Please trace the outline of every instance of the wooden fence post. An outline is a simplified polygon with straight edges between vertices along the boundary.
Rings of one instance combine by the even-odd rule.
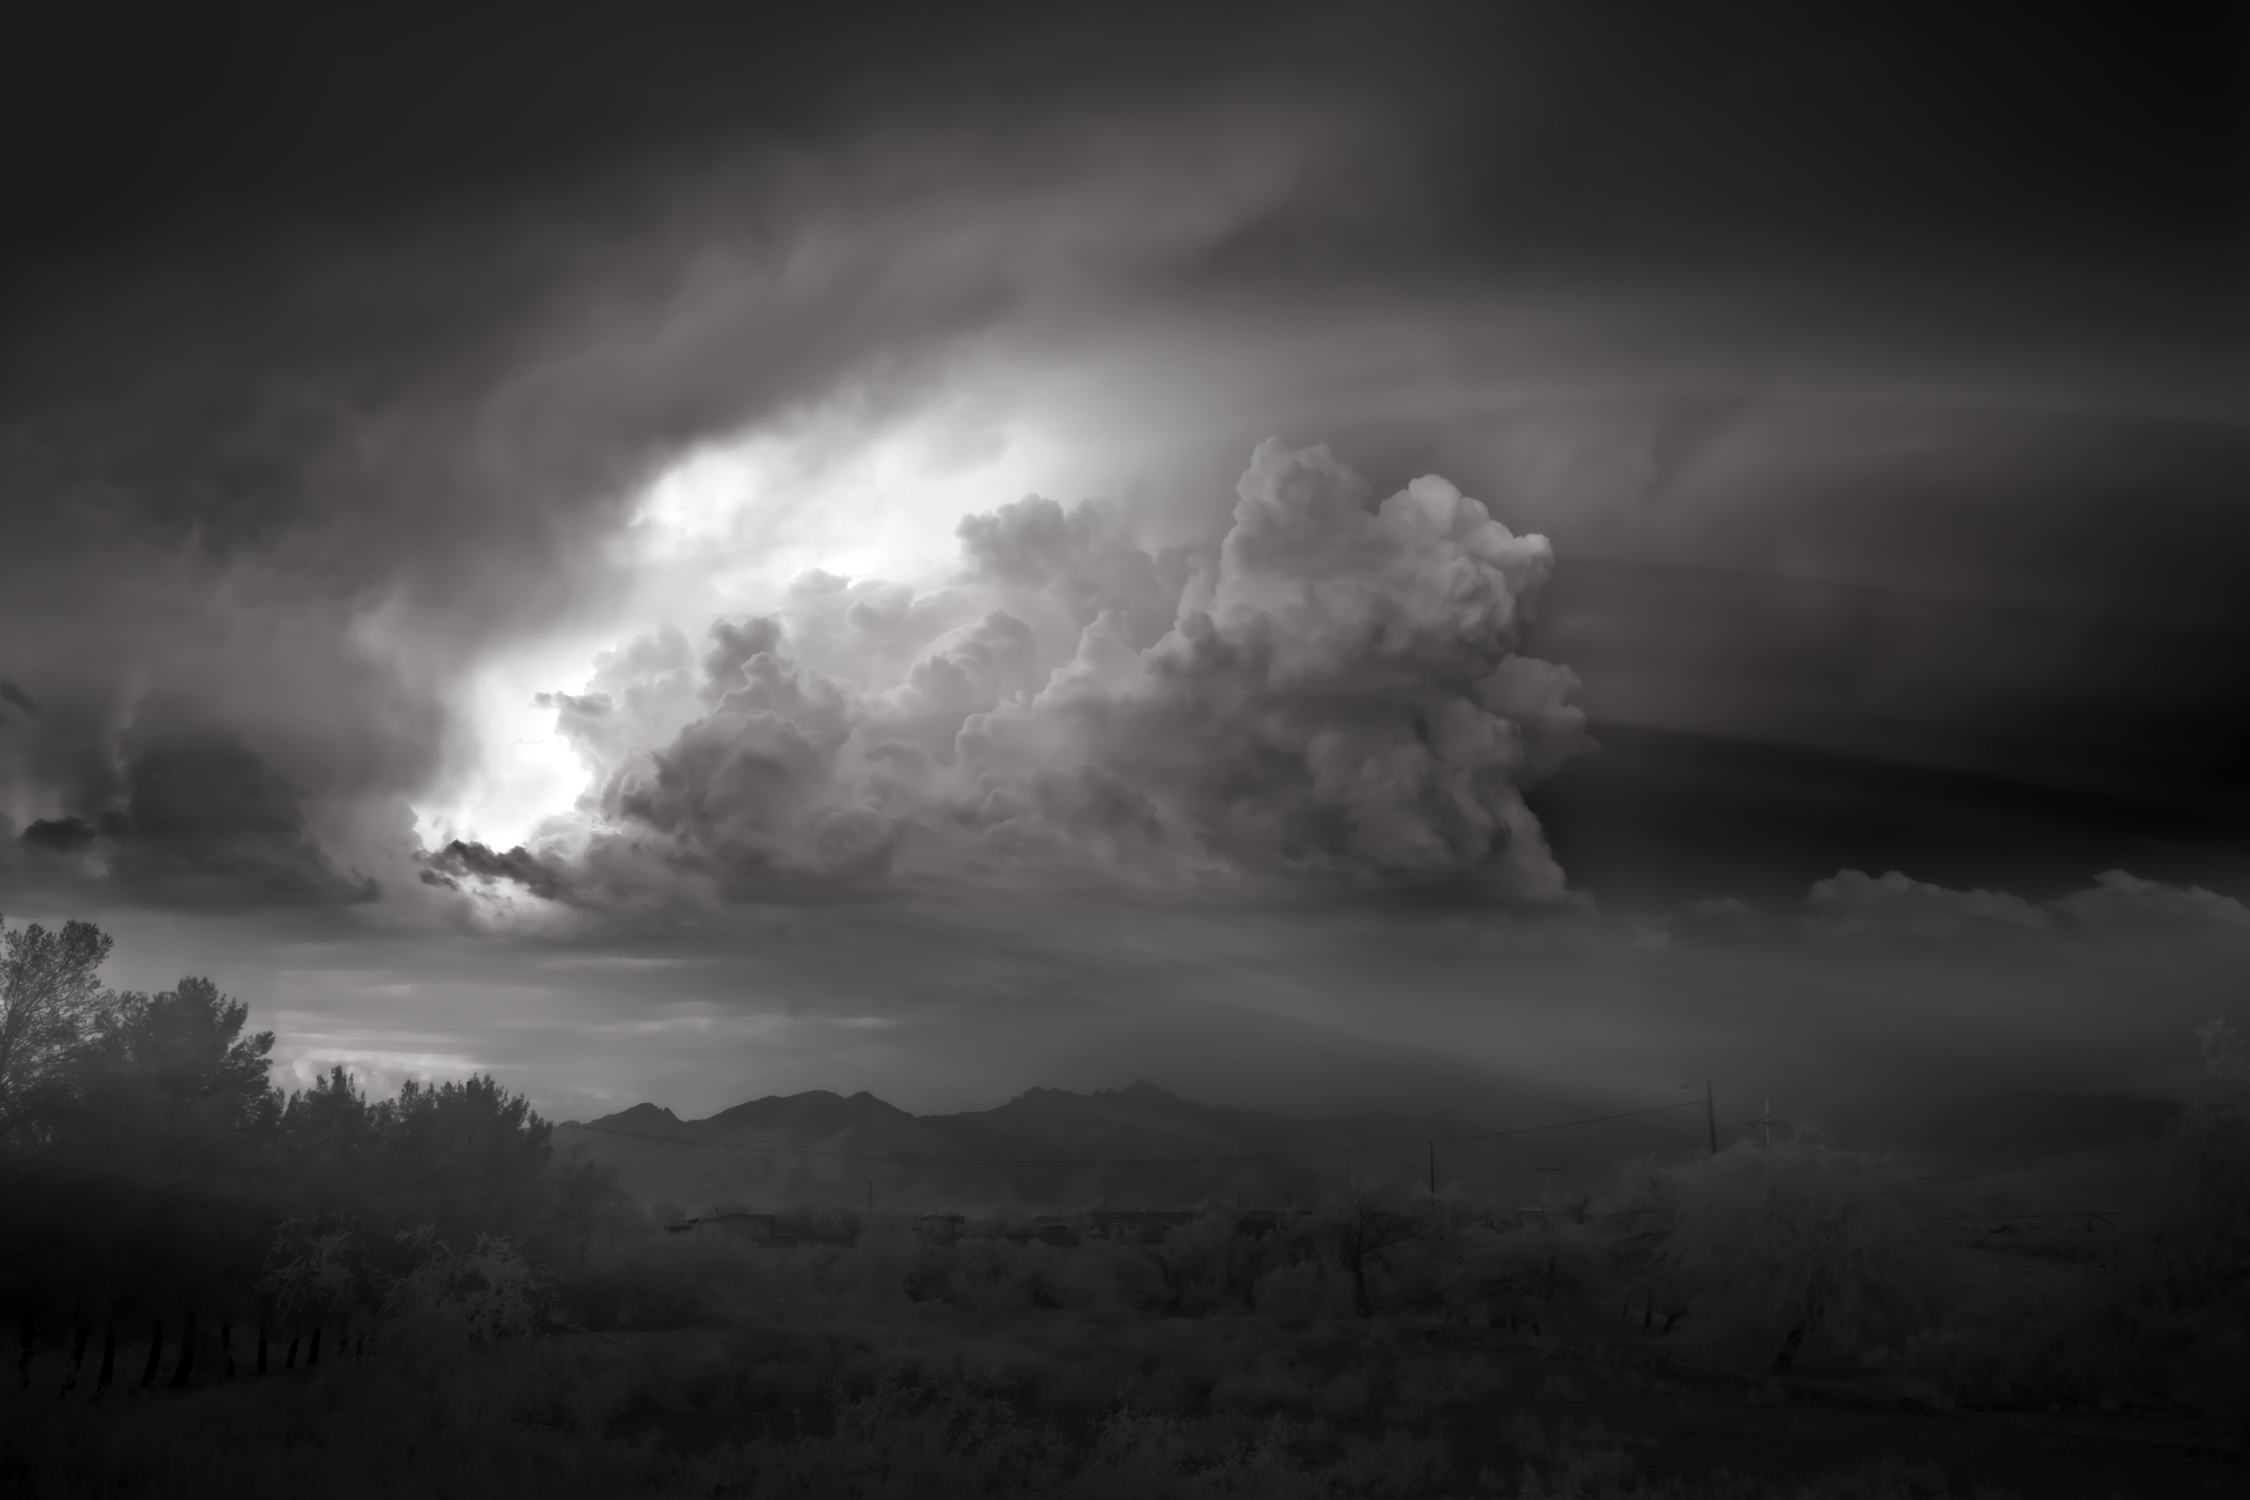
[[[149,1351],[140,1382],[140,1388],[145,1390],[151,1388],[158,1372],[162,1348],[162,1328],[160,1316],[151,1319],[151,1339]]]
[[[113,1383],[116,1347],[116,1326],[113,1314],[105,1323],[102,1358],[98,1373],[95,1390],[96,1399],[107,1392]]]
[[[192,1377],[196,1351],[196,1322],[194,1310],[191,1305],[184,1314],[180,1347],[170,1385],[171,1390],[186,1389]]]
[[[66,1396],[75,1388],[91,1338],[92,1322],[90,1318],[80,1322],[74,1338],[69,1366],[59,1392],[59,1396]]]

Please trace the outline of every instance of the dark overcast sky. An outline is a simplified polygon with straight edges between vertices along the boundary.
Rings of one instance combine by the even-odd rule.
[[[2090,988],[2052,1026],[1906,1006],[1905,990],[2119,984],[2149,931],[2167,1025],[2239,986],[2248,896],[2250,558],[2250,30],[2239,7],[2149,7],[2089,17],[2004,6],[170,7],[86,3],[12,18],[0,68],[0,880],[10,916],[96,913],[139,941],[134,983],[197,964],[279,1014],[293,1059],[512,1071],[554,1108],[666,1089],[716,1104],[768,1086],[877,1085],[933,1105],[1136,1067],[1284,1100],[1544,1075],[1619,1094],[1750,1023],[1662,997],[1866,983],[1903,1067],[1982,1066],[2027,1026],[2057,1077],[2114,1048]],[[1851,1028],[1805,1019],[1761,1066],[1817,1067]],[[1334,977],[1424,955],[1397,997]],[[2115,1079],[2161,1075],[2162,1029]],[[1903,884],[1815,886],[1856,868]]]

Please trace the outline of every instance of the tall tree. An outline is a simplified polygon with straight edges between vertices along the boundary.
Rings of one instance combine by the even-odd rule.
[[[0,941],[0,1149],[37,1130],[44,1118],[67,1090],[70,1066],[77,1048],[106,998],[97,973],[111,951],[112,939],[92,923],[71,920],[55,933],[35,923],[6,933]]]
[[[189,1151],[209,1152],[246,1135],[260,1135],[278,1120],[279,1104],[268,1084],[273,1032],[244,1035],[248,1007],[222,994],[208,978],[186,977],[172,990],[148,995],[128,991],[92,1012],[72,1068],[77,1106],[72,1113],[82,1126],[111,1135],[138,1136],[134,1146],[173,1161]]]
[[[263,1147],[279,1117],[279,1103],[267,1081],[273,1033],[244,1034],[249,1011],[205,978],[188,977],[166,992],[122,994],[96,1012],[74,1062],[72,1099],[59,1116],[53,1144],[61,1165],[85,1191],[107,1196],[90,1208],[87,1221],[105,1226],[104,1247],[121,1262],[110,1291],[182,1304],[191,1316],[198,1302],[227,1315],[229,1299],[253,1284],[273,1218],[271,1173]]]
[[[386,1163],[395,1200],[414,1224],[433,1223],[441,1237],[463,1236],[478,1228],[519,1235],[529,1229],[542,1204],[541,1181],[551,1160],[551,1125],[531,1110],[527,1098],[507,1091],[489,1076],[477,1075],[463,1081],[427,1085],[409,1080],[384,1108],[387,1126]]]

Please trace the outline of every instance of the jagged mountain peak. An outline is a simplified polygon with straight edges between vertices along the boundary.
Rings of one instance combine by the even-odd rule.
[[[915,1117],[865,1090],[846,1096],[827,1090],[812,1090],[789,1095],[772,1095],[741,1103],[692,1124],[694,1129],[711,1130],[742,1128],[842,1128],[848,1125],[875,1122],[908,1123]]]
[[[585,1128],[646,1130],[655,1128],[678,1129],[682,1123],[670,1109],[645,1101],[620,1111],[584,1122]],[[580,1122],[562,1122],[567,1126],[577,1126]]]
[[[1063,1088],[1033,1087],[1014,1097],[992,1111],[971,1111],[966,1113],[993,1113],[1018,1108],[1072,1108],[1123,1103],[1142,1106],[1195,1107],[1192,1102],[1141,1078],[1119,1089],[1098,1089],[1086,1094]]]

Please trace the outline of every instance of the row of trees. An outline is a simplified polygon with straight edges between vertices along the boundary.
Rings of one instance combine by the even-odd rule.
[[[339,1066],[309,1089],[285,1094],[269,1079],[274,1033],[248,1031],[248,1008],[198,977],[153,994],[111,990],[99,980],[112,940],[92,924],[73,920],[55,932],[30,924],[0,936],[0,1292],[21,1315],[21,1345],[67,1336],[83,1357],[93,1329],[103,1325],[105,1356],[119,1323],[152,1327],[149,1378],[166,1323],[179,1328],[179,1368],[192,1369],[199,1315],[206,1330],[289,1321],[297,1339],[366,1311],[381,1290],[484,1242],[502,1241],[548,1263],[567,1263],[622,1198],[605,1174],[584,1163],[554,1163],[550,1124],[487,1076],[432,1086],[409,1081],[395,1097],[371,1100]],[[232,1338],[221,1338],[218,1357],[231,1360]]]

